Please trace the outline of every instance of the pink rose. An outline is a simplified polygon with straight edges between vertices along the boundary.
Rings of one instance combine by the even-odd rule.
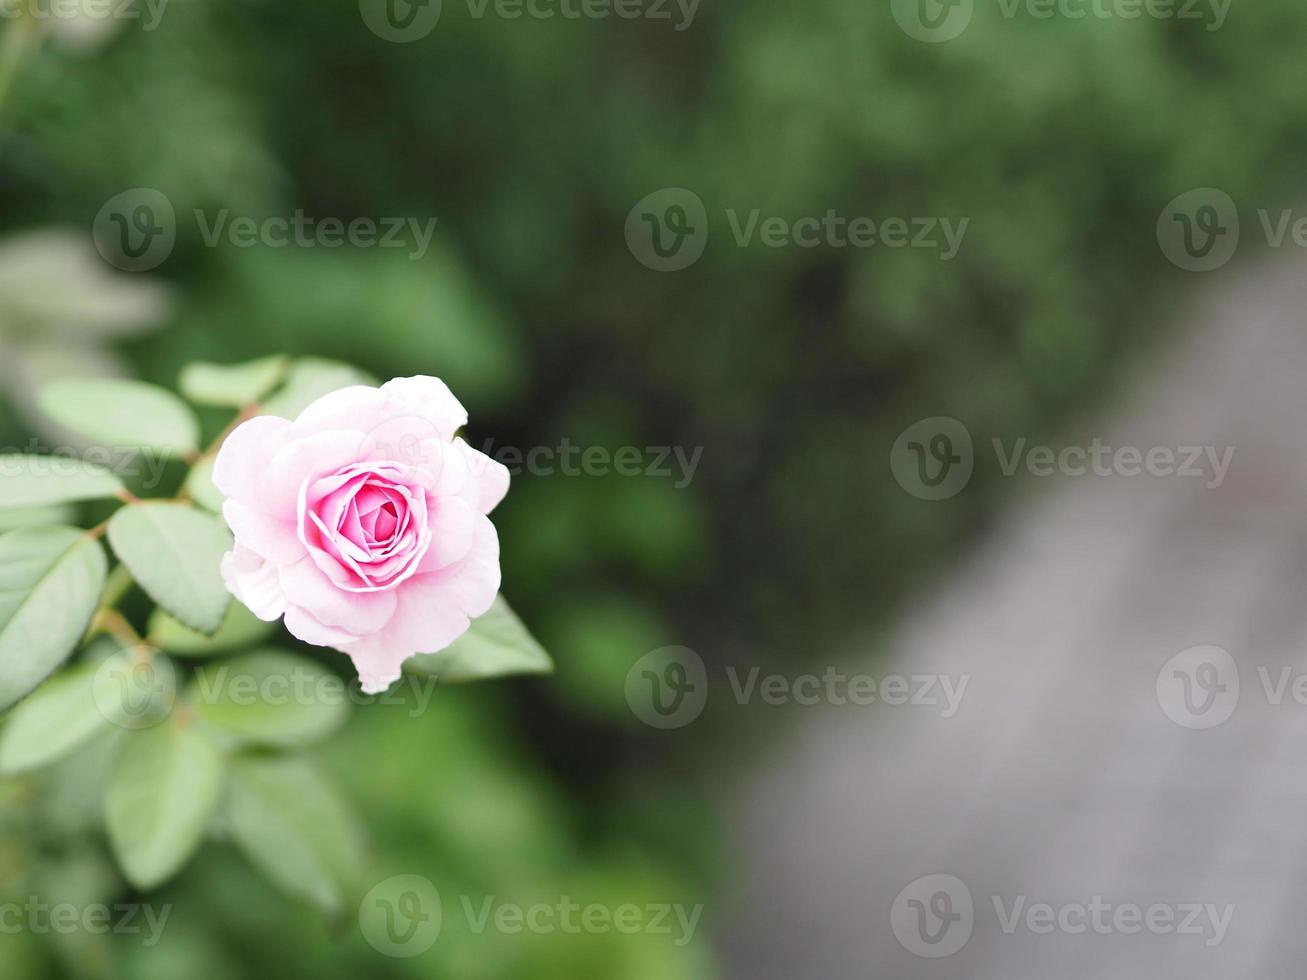
[[[400,676],[402,662],[412,654],[436,652],[455,640],[492,604],[500,584],[498,537],[487,515],[504,496],[510,483],[507,469],[454,436],[468,419],[464,408],[440,379],[421,376],[393,380],[378,388],[350,386],[320,398],[291,422],[274,416],[255,417],[236,428],[220,448],[213,471],[215,485],[227,498],[222,511],[235,536],[234,549],[225,556],[221,570],[230,592],[267,622],[284,615],[286,629],[304,642],[336,648],[351,656],[366,693],[380,692]]]

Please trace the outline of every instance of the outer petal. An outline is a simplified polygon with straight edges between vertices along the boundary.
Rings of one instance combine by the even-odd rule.
[[[465,493],[473,477],[468,460],[453,443],[437,440],[431,440],[420,444],[421,459],[420,464],[414,471],[429,495],[441,497]]]
[[[399,594],[399,603],[394,616],[384,629],[347,645],[337,647],[350,656],[358,670],[365,693],[378,693],[400,676],[403,661],[415,653],[434,652],[447,646],[467,630],[470,621],[449,596],[416,595],[406,589]]]
[[[476,518],[476,533],[472,547],[467,556],[453,565],[427,576],[418,576],[406,587],[412,589],[416,583],[430,592],[438,591],[451,597],[468,616],[474,618],[483,614],[488,610],[499,590],[501,579],[499,540],[493,524],[484,515]]]
[[[421,415],[431,422],[444,440],[452,440],[455,433],[468,422],[467,411],[442,380],[429,376],[420,375],[411,377],[391,379],[379,389],[396,400],[407,410]]]
[[[424,421],[432,433],[445,441],[451,440],[455,432],[467,422],[467,412],[441,380],[425,376],[390,380],[380,388],[357,386],[343,388],[324,396],[303,410],[294,423],[296,434],[307,434],[334,429],[362,432],[373,431],[396,418],[408,416]]]
[[[338,628],[356,637],[373,633],[385,626],[395,611],[397,600],[395,591],[353,592],[341,590],[306,556],[300,562],[280,568],[280,583],[289,602],[309,613],[323,626]]]
[[[430,518],[430,542],[425,555],[418,569],[419,574],[439,570],[465,558],[472,548],[476,537],[478,513],[462,497],[445,497],[437,499],[430,505],[433,509]]]
[[[223,557],[220,568],[225,584],[230,592],[259,618],[265,621],[274,621],[286,612],[287,600],[281,589],[276,567],[249,549],[238,543]]]
[[[373,693],[383,690],[400,676],[403,661],[416,653],[433,653],[448,646],[468,629],[472,617],[485,613],[493,601],[500,583],[498,539],[492,524],[481,514],[474,518],[476,532],[471,550],[463,559],[440,571],[412,578],[397,591],[399,601],[393,616],[383,629],[345,645],[332,644],[352,657],[366,691]]]
[[[362,691],[368,694],[382,693],[401,676],[403,662],[410,654],[386,640],[384,636],[377,634],[347,646],[337,647],[351,657],[360,679]]]
[[[283,564],[297,561],[307,553],[306,548],[299,538],[294,521],[294,510],[289,511],[284,521],[268,513],[248,506],[234,499],[228,499],[223,506],[223,516],[239,543],[263,557],[278,564]]]
[[[291,605],[286,610],[284,622],[287,630],[299,639],[307,643],[341,649],[343,644],[354,642],[357,638],[349,632],[327,626],[319,621],[309,612],[297,606]]]
[[[300,489],[309,478],[331,472],[356,461],[360,442],[359,433],[351,431],[327,431],[288,441],[268,463],[260,481],[261,491],[258,506],[267,511],[292,520],[296,518]]]
[[[510,476],[508,469],[496,460],[472,447],[459,437],[454,444],[467,463],[472,476],[462,490],[463,495],[469,499],[481,514],[488,514],[505,496],[509,488]]]
[[[286,445],[292,426],[287,420],[272,416],[260,416],[247,420],[231,432],[224,441],[215,459],[212,477],[215,485],[224,496],[252,504],[258,501],[269,462]]]

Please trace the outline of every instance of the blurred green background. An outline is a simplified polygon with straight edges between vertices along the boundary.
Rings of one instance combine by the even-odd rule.
[[[504,591],[559,663],[556,677],[440,691],[418,719],[397,705],[362,708],[320,755],[366,823],[374,877],[419,872],[448,890],[523,902],[563,894],[590,901],[706,903],[705,926],[688,947],[659,936],[473,936],[451,916],[434,950],[412,961],[378,957],[348,920],[337,924],[277,893],[220,842],[152,900],[176,905],[162,943],[148,950],[130,938],[0,936],[0,976],[123,977],[709,978],[717,974],[709,930],[731,891],[710,797],[722,774],[774,750],[784,732],[738,731],[718,712],[677,733],[649,730],[627,709],[622,686],[630,664],[655,647],[684,643],[712,662],[790,664],[814,657],[883,615],[993,514],[1004,488],[982,459],[971,491],[946,506],[924,506],[894,484],[886,456],[897,432],[924,415],[961,417],[981,440],[994,431],[1048,438],[1079,409],[1109,397],[1190,280],[1162,257],[1152,230],[1164,203],[1191,187],[1214,186],[1264,207],[1297,189],[1307,137],[1307,66],[1292,48],[1307,26],[1307,9],[1292,0],[1237,1],[1219,32],[1183,20],[1004,20],[982,3],[964,36],[926,45],[900,31],[885,0],[834,0],[798,5],[703,0],[685,31],[672,20],[506,18],[449,0],[429,37],[396,45],[369,31],[354,1],[171,0],[153,32],[130,20],[102,32],[55,31],[26,45],[0,113],[0,360],[8,398],[0,424],[5,446],[56,437],[29,412],[31,387],[57,373],[124,372],[171,386],[187,360],[238,361],[280,351],[342,359],[381,377],[426,373],[444,377],[470,410],[472,444],[705,447],[695,478],[520,476],[494,518],[503,543]],[[0,895],[126,895],[77,805],[80,774],[33,812],[26,782],[0,785]],[[962,251],[948,263],[931,250],[737,247],[721,218],[726,208],[776,215],[946,216],[970,220]],[[207,246],[191,213],[439,218],[431,250],[416,261],[402,249]],[[134,275],[70,255],[108,199],[140,186],[164,192],[178,213],[176,250],[157,270]],[[623,227],[635,202],[663,187],[691,188],[707,205],[710,234],[702,259],[678,273],[647,269],[627,249]],[[16,22],[5,21],[0,42],[12,55]]]

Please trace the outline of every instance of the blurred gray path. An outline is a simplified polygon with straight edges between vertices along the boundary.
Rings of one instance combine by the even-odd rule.
[[[1024,478],[1008,517],[894,632],[891,657],[868,662],[867,671],[970,676],[960,711],[949,720],[926,706],[802,707],[786,713],[794,728],[778,755],[746,779],[733,805],[740,875],[724,938],[727,975],[742,980],[901,980],[905,978],[1296,978],[1307,974],[1307,708],[1288,692],[1274,705],[1259,675],[1307,674],[1307,283],[1300,266],[1281,265],[1223,292],[1198,277],[1200,307],[1169,356],[1155,361],[1123,414],[1068,439],[1140,446],[1196,444],[1237,447],[1230,474],[1218,490],[1185,478]],[[1179,683],[1195,683],[1194,712],[1227,676],[1169,671],[1165,695],[1157,690],[1159,671],[1178,652],[1198,644],[1217,644],[1233,656],[1240,684],[1234,713],[1219,727],[1192,731],[1167,717],[1159,697],[1180,705]],[[951,956],[924,959],[897,939],[892,923],[933,953],[957,941],[969,918],[972,934]],[[1179,933],[1191,903],[1233,908],[1221,941],[1206,911]],[[1019,900],[1049,905],[1066,927],[1042,918],[1004,923]],[[1176,919],[1138,928],[1124,905],[1170,907]],[[970,891],[974,912],[967,917],[956,884],[909,884],[931,874],[952,875]],[[1108,906],[1100,932],[1082,917],[1096,897]]]

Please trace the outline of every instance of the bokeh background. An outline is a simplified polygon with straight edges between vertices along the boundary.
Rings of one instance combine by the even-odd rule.
[[[710,663],[817,670],[852,645],[874,663],[880,631],[909,598],[938,578],[1006,505],[1014,484],[984,455],[965,494],[933,505],[902,491],[888,465],[896,434],[924,416],[963,418],[980,443],[994,433],[1054,442],[1074,418],[1113,403],[1143,353],[1183,338],[1176,310],[1196,281],[1159,250],[1154,225],[1169,200],[1194,187],[1216,187],[1254,208],[1294,201],[1307,148],[1307,65],[1298,55],[1307,9],[1290,0],[1236,1],[1219,28],[1182,19],[1004,18],[983,3],[961,37],[929,45],[903,31],[886,0],[830,0],[802,5],[703,0],[684,31],[671,19],[511,18],[449,0],[430,35],[400,45],[370,31],[355,1],[170,0],[155,31],[131,20],[25,33],[14,19],[0,23],[4,92],[0,113],[0,341],[0,439],[9,447],[59,438],[30,408],[33,387],[57,374],[127,374],[171,386],[188,360],[238,361],[278,352],[340,359],[381,377],[425,373],[443,376],[471,411],[470,439],[502,446],[704,447],[694,478],[521,475],[498,512],[507,596],[558,662],[556,676],[440,691],[421,717],[385,705],[360,711],[320,755],[364,818],[375,874],[422,873],[445,889],[524,902],[566,894],[595,901],[705,903],[705,927],[683,948],[663,936],[473,935],[449,915],[437,947],[415,960],[382,959],[351,928],[279,894],[221,842],[154,898],[176,906],[162,943],[148,950],[128,937],[0,936],[0,973],[7,977],[554,977],[647,980],[728,975],[715,935],[738,884],[728,797],[735,777],[786,750],[794,719],[713,704],[695,724],[667,733],[642,724],[623,695],[628,669],[649,650],[680,643]],[[0,786],[0,894],[127,895],[80,810],[72,794],[34,818],[21,785]],[[931,249],[738,246],[723,213],[968,218],[965,244],[950,262]],[[430,250],[207,245],[191,213],[439,219]],[[107,200],[142,186],[165,193],[178,213],[176,249],[151,272],[119,272],[91,250],[91,223]],[[709,233],[703,256],[682,271],[660,272],[636,260],[624,234],[630,209],[659,188],[689,188],[706,204]]]

